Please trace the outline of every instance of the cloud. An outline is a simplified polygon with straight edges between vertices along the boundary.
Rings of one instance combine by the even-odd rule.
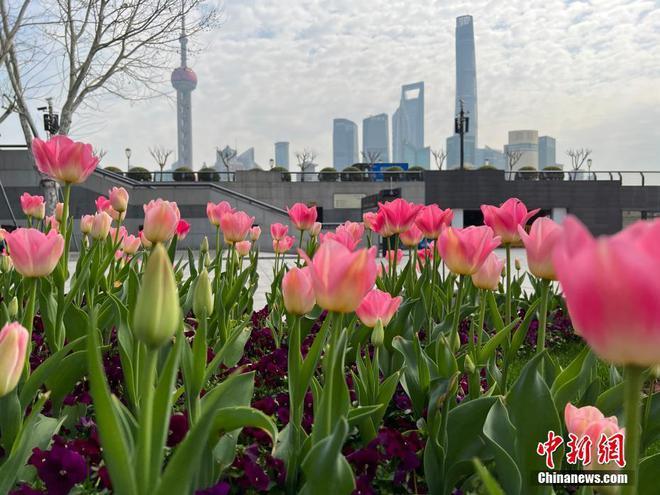
[[[214,162],[215,146],[255,147],[257,161],[264,167],[273,155],[274,141],[290,140],[292,152],[305,147],[315,148],[321,165],[330,165],[332,154],[332,118],[346,117],[361,125],[363,117],[382,112],[392,114],[398,105],[401,84],[422,80],[426,82],[426,143],[441,148],[452,129],[455,78],[454,55],[455,16],[473,14],[476,39],[480,145],[502,148],[510,129],[531,128],[558,138],[558,161],[567,147],[592,147],[594,168],[657,168],[660,146],[660,7],[652,0],[602,0],[580,1],[543,0],[485,0],[468,2],[464,0],[225,0],[223,28],[190,43],[199,50],[190,60],[200,82],[192,97],[195,167]],[[107,163],[125,164],[123,149],[128,146],[134,150],[132,162],[153,166],[147,148],[158,143],[176,149],[175,107],[172,102],[162,98],[143,103],[113,102],[109,117],[101,128],[80,129],[80,134],[108,151]]]

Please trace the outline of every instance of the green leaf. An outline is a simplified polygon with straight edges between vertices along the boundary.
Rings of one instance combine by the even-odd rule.
[[[362,406],[356,407],[349,410],[347,418],[350,426],[355,426],[360,420],[371,417],[385,408],[385,404],[377,404],[379,405]]]
[[[508,325],[494,335],[484,344],[479,352],[479,364],[484,363],[494,354],[496,350],[504,341],[515,326],[519,323],[520,319],[518,317]]]
[[[655,393],[650,397],[651,403],[647,405],[648,397],[642,402],[643,411],[647,406],[651,406],[648,412],[648,420],[644,426],[642,431],[641,446],[641,452],[643,453],[649,445],[650,445],[660,438],[660,393]],[[656,383],[653,380],[652,383]]]
[[[658,474],[660,471],[660,453],[656,453],[656,454],[642,459],[639,466],[638,479],[638,495],[657,495],[658,491]]]
[[[498,399],[491,408],[484,424],[483,432],[490,451],[494,458],[499,480],[503,484],[507,494],[514,495],[521,493],[521,489],[522,477],[514,458],[515,452],[516,431],[509,419],[508,413],[501,399]]]
[[[616,415],[622,410],[624,387],[624,383],[620,383],[606,390],[599,395],[595,405],[606,417]]]
[[[486,291],[486,295],[490,313],[492,322],[497,332],[500,332],[504,327],[504,322],[500,314],[496,300],[493,291]]]
[[[529,306],[524,318],[519,327],[515,331],[511,340],[511,346],[509,350],[509,356],[514,356],[522,344],[528,332],[530,323],[535,315],[535,311],[540,302],[540,298],[538,298]]]
[[[274,450],[275,441],[278,437],[278,432],[277,427],[270,417],[258,410],[248,406],[233,406],[219,409],[216,414],[212,431],[216,433],[227,432],[245,427],[259,428],[268,434],[272,440]]]
[[[344,443],[348,434],[348,423],[345,417],[339,417],[331,434],[321,440],[312,447],[302,462],[302,469],[304,473],[306,482],[299,493],[303,495],[350,495],[355,488],[355,483],[352,470],[346,459],[341,452]]]
[[[68,340],[76,339],[85,336],[88,325],[88,320],[87,313],[74,304],[66,305],[64,316],[64,322],[66,330],[66,335]]]
[[[473,461],[475,468],[475,470],[481,479],[486,489],[488,495],[505,495],[505,493],[497,482],[492,476],[488,470],[478,458],[474,458]],[[507,492],[510,494],[511,492]]]
[[[587,345],[574,359],[557,377],[552,384],[551,391],[558,411],[563,411],[567,403],[570,401],[579,399],[579,397],[585,390],[589,382],[591,371],[596,362],[596,358]]]
[[[58,411],[66,395],[72,391],[75,386],[84,376],[87,370],[86,351],[82,350],[70,354],[63,359],[57,368],[57,372],[50,375],[46,380],[46,387],[51,393],[50,397],[52,402],[53,411]]]

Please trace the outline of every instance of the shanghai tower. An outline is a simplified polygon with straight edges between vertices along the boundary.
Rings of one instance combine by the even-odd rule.
[[[473,20],[472,15],[465,15],[456,18],[456,81],[455,114],[460,113],[461,101],[469,119],[469,128],[464,138],[465,163],[470,164],[475,164],[475,153],[477,145],[478,116],[475,47]],[[448,138],[448,163],[450,167],[458,164],[458,134]]]

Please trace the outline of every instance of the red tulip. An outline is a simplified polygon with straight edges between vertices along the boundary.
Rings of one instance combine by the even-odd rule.
[[[532,224],[529,235],[521,225],[518,228],[520,236],[526,249],[528,266],[531,273],[538,277],[549,280],[555,280],[556,277],[552,260],[552,255],[555,245],[560,239],[562,234],[562,230],[561,226],[548,217],[538,217]]]
[[[94,172],[100,160],[93,154],[92,145],[79,142],[75,142],[66,136],[56,135],[46,142],[36,137],[32,142],[32,151],[39,171],[61,182],[71,184],[83,182]]]
[[[429,239],[437,239],[439,236],[443,228],[450,226],[453,219],[453,211],[448,208],[443,210],[436,204],[429,204],[431,205],[424,206],[418,214],[415,221],[416,225],[422,232],[424,236]]]
[[[151,243],[157,243],[169,241],[176,234],[176,230],[180,219],[180,213],[177,204],[174,202],[166,201],[159,198],[151,201],[143,207],[145,214],[143,232],[143,236]]]
[[[377,324],[379,319],[383,326],[387,326],[398,309],[402,301],[401,296],[393,297],[388,293],[377,289],[372,289],[364,298],[356,310],[357,316],[364,325],[370,328],[374,328]]]
[[[484,218],[484,223],[493,229],[494,233],[499,236],[504,244],[510,244],[521,240],[518,232],[518,226],[524,227],[529,219],[535,215],[540,209],[536,209],[528,212],[524,203],[516,198],[510,198],[499,207],[488,205],[482,205],[481,208]]]
[[[295,267],[289,270],[284,276],[282,280],[282,292],[285,308],[289,313],[299,315],[304,315],[312,310],[316,302],[312,280],[310,273],[310,267],[299,268]]]
[[[20,198],[21,207],[24,214],[29,217],[39,220],[43,219],[45,215],[45,204],[43,196],[34,195],[34,196],[24,191]]]
[[[52,273],[64,251],[64,238],[56,230],[52,230],[45,234],[36,229],[19,228],[5,235],[5,241],[8,247],[10,256],[17,271],[25,277],[44,277]]]
[[[320,245],[312,260],[300,249],[299,254],[306,260],[311,269],[311,276],[318,305],[323,309],[343,313],[349,313],[355,311],[364,297],[374,285],[377,271],[375,260],[377,248],[363,249],[353,252],[343,245],[333,240],[327,240]]]
[[[297,230],[304,231],[310,230],[314,225],[317,219],[317,210],[315,206],[308,207],[302,203],[296,203],[290,208],[286,208],[291,221]]]
[[[660,220],[636,223],[614,236],[594,239],[583,225],[570,215],[563,224],[564,232],[553,253],[553,264],[564,295],[574,328],[601,358],[619,364],[631,364],[645,367],[660,364],[660,262],[656,249],[660,242]]]
[[[438,239],[438,249],[449,270],[456,274],[465,275],[471,275],[477,272],[488,256],[500,243],[500,238],[494,235],[493,230],[486,226],[472,226],[461,229],[450,227],[445,228]]]
[[[384,223],[381,229],[388,233],[395,234],[399,234],[408,230],[415,221],[415,219],[422,206],[407,201],[401,198],[384,203],[379,203],[379,213],[382,214]]]
[[[225,242],[232,244],[244,240],[247,236],[251,228],[254,221],[254,217],[250,216],[246,213],[242,211],[224,214],[220,222],[220,226],[223,233]]]
[[[178,223],[176,229],[176,233],[178,240],[182,240],[186,238],[186,237],[190,231],[191,227],[190,223],[183,219],[181,219]]]

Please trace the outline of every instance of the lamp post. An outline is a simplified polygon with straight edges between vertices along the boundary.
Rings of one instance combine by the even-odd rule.
[[[272,157],[269,161],[269,167],[271,171],[274,168],[275,164],[275,162],[273,158]]]
[[[587,161],[588,173],[588,179],[591,180],[591,174],[592,160],[590,157]]]
[[[130,171],[130,160],[132,153],[132,152],[131,148],[127,147],[125,150],[125,154],[127,159],[127,171]]]
[[[460,169],[464,171],[464,137],[465,133],[469,132],[469,117],[467,117],[468,113],[464,111],[464,106],[462,98],[460,101],[460,110],[458,114],[455,119],[455,134],[459,134],[460,138]]]

